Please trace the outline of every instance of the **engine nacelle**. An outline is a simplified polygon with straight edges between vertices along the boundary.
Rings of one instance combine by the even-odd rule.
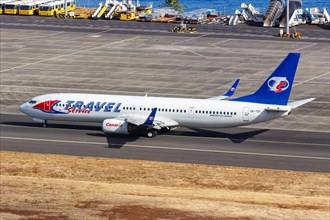
[[[124,134],[128,134],[128,125],[127,121],[118,119],[107,119],[103,121],[102,128],[103,132],[108,133]]]

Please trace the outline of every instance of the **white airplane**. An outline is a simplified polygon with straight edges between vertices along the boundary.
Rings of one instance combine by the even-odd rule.
[[[158,132],[171,130],[180,126],[192,128],[220,128],[233,127],[254,124],[278,118],[289,115],[293,109],[294,109],[315,99],[312,98],[288,103],[289,97],[300,56],[300,53],[290,53],[255,93],[242,97],[225,100],[232,96],[237,86],[239,80],[237,80],[229,91],[222,96],[213,97],[208,99],[170,98],[160,97],[134,96],[64,93],[48,94],[38,96],[23,104],[19,108],[20,111],[30,116],[36,121],[42,123],[46,128],[48,120],[76,121],[93,122],[103,122],[102,127],[103,132],[107,133],[126,134],[134,133],[145,134],[149,137],[155,137]]]

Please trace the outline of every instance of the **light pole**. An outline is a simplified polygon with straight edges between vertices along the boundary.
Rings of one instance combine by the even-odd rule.
[[[286,23],[287,21],[286,28],[286,34],[289,35],[290,34],[289,31],[289,18],[290,20],[289,15],[289,0],[287,0],[286,7],[287,8],[286,13]]]

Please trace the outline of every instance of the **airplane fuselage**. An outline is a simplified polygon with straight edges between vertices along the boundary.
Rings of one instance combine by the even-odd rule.
[[[147,118],[153,108],[158,108],[157,113],[155,117],[155,121],[166,121],[167,124],[175,127],[179,125],[183,127],[210,128],[216,128],[233,127],[257,123],[269,120],[289,114],[291,110],[289,107],[287,111],[268,111],[265,109],[271,105],[245,102],[226,101],[202,99],[172,98],[135,96],[127,96],[109,95],[89,94],[59,93],[55,94],[48,94],[35,97],[29,102],[23,104],[20,108],[21,111],[34,118],[45,120],[80,121],[89,122],[101,122],[106,119],[121,118],[125,118],[128,116],[136,115]]]

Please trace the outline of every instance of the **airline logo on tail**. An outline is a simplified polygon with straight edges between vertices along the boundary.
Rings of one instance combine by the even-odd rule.
[[[279,93],[286,90],[289,86],[289,82],[286,77],[273,77],[269,79],[267,83],[270,90],[271,91],[276,92],[274,93]]]

